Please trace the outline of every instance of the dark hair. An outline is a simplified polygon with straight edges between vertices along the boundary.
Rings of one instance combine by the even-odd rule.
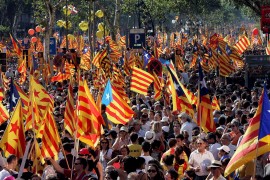
[[[179,134],[174,138],[184,140],[184,138],[183,134]]]
[[[145,142],[142,143],[142,150],[145,152],[149,152],[151,147],[150,143],[145,141]]]
[[[136,159],[137,169],[140,169],[143,164],[145,163],[145,159],[143,157],[139,157]]]
[[[25,170],[26,169],[31,165],[31,161],[28,159],[27,158],[24,166]],[[22,158],[21,158],[18,160],[18,164],[21,165],[22,163]]]
[[[106,105],[104,104],[101,105],[101,110],[106,110]]]
[[[173,165],[174,157],[174,155],[168,155],[164,157],[163,160],[164,164],[168,166],[169,166]]]
[[[16,155],[10,154],[12,155],[9,155],[7,159],[7,163],[9,164],[13,161],[17,159]]]
[[[210,139],[214,139],[215,143],[216,141],[216,137],[215,133],[211,132],[207,134],[207,138]]]
[[[172,179],[177,180],[179,175],[178,174],[174,169],[170,169],[168,172],[170,175]]]
[[[87,166],[87,160],[84,158],[78,158],[76,159],[80,161],[80,165],[81,163],[83,165],[83,169],[85,169]]]
[[[158,166],[159,165],[153,164],[149,164],[148,167],[153,166],[157,172],[156,176],[153,178],[156,180],[160,180],[164,179],[164,177],[163,173]]]
[[[109,148],[109,140],[106,138],[101,138],[100,143],[100,149],[102,150],[101,142],[104,141],[106,141],[107,145],[106,150],[110,149]]]
[[[181,147],[177,147],[175,150],[175,159],[176,163],[180,165],[184,163],[186,161],[184,159],[180,159],[180,157],[179,157],[183,152],[183,147],[179,146]]]
[[[130,135],[130,139],[132,143],[136,142],[138,138],[138,134],[136,133],[131,133]]]
[[[65,151],[70,153],[72,150],[71,144],[69,143],[64,143],[63,146],[63,148]]]
[[[110,177],[112,180],[117,180],[117,179],[119,175],[117,171],[113,169],[113,170],[108,171],[107,173]]]
[[[149,160],[148,165],[149,167],[152,163],[153,164],[157,166],[159,170],[163,171],[163,168],[158,160],[154,159],[150,159],[152,160]]]
[[[127,149],[127,152],[129,155],[130,151],[127,145],[122,145],[120,148],[120,152],[121,154],[121,150],[125,148]]]
[[[127,173],[128,174],[132,172],[135,172],[136,170],[136,158],[129,156],[123,158],[124,165],[124,169]]]
[[[175,138],[171,138],[171,140],[170,138],[168,143],[170,148],[174,147],[177,143],[177,140]]]

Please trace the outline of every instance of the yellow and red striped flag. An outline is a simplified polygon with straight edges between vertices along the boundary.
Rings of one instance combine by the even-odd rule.
[[[260,128],[260,127],[262,123],[262,118],[268,118],[269,118],[269,103],[267,106],[264,101],[266,100],[269,101],[268,98],[264,98],[267,96],[267,92],[263,91],[259,101],[259,104],[256,112],[253,118],[251,119],[250,119],[248,128],[245,133],[242,139],[240,144],[237,148],[235,152],[225,170],[225,171],[224,175],[227,176],[237,169],[238,168],[248,162],[267,152],[269,152],[270,146],[269,141],[265,142],[260,140],[261,141],[258,141],[258,137],[262,128]],[[268,130],[264,123],[264,130]],[[266,124],[270,124],[269,123],[268,119],[267,120]]]
[[[7,110],[3,105],[1,101],[0,104],[0,124],[1,124],[6,121],[9,117],[9,114]]]
[[[26,55],[20,64],[18,68],[18,72],[21,74],[19,79],[19,83],[22,84],[25,82],[26,78],[27,69],[26,68]]]
[[[20,98],[22,102],[23,107],[22,109],[23,115],[25,118],[23,119],[26,119],[28,111],[29,99],[28,95],[15,83],[14,84],[19,94]]]
[[[217,96],[213,96],[212,103],[211,103],[213,111],[214,110],[220,110],[219,102],[218,101],[216,97]]]
[[[18,44],[17,43],[16,39],[10,34],[10,36],[13,46],[14,50],[19,57],[23,56],[22,55],[22,51]]]
[[[2,80],[2,84],[4,88],[5,92],[6,91],[10,89],[9,85],[10,85],[11,80],[7,78],[6,77],[4,72],[2,72],[1,75]]]
[[[239,38],[239,41],[234,45],[236,49],[237,49],[239,54],[241,54],[247,49],[250,44],[250,43],[249,39],[245,36],[242,36],[240,40]]]
[[[58,74],[57,75],[52,77],[51,80],[51,82],[55,82],[56,81],[61,82],[65,80],[70,79],[71,76],[74,75],[74,70],[75,66],[72,64],[67,63],[69,62],[65,62],[65,64],[63,72],[58,72]]]
[[[18,101],[13,114],[7,127],[2,138],[0,143],[0,147],[3,151],[5,153],[5,157],[7,157],[11,154],[13,154],[17,156],[19,158],[23,156],[25,149],[25,142],[24,127],[23,120],[22,116],[23,116],[21,108],[22,108],[21,101]]]
[[[98,68],[100,67],[100,64],[103,59],[107,56],[107,49],[105,49],[100,51],[95,55],[95,57],[93,59],[92,64]]]
[[[91,69],[91,58],[90,60],[91,52],[89,47],[87,48],[85,48],[81,57],[80,68],[87,71]]]
[[[1,86],[0,88],[0,103],[1,103],[4,97],[4,90]]]
[[[266,53],[268,55],[270,55],[270,41],[267,42]]]
[[[52,107],[49,107],[48,105],[48,107],[45,114],[43,123],[39,130],[39,132],[43,131],[42,137],[41,156],[41,162],[44,163],[44,158],[46,157],[50,157],[56,160],[58,160],[58,155],[60,148],[59,146],[60,142],[60,137],[58,131],[53,115]]]
[[[135,67],[131,70],[133,70],[131,80],[131,84],[130,88],[131,90],[140,94],[147,95],[148,88],[153,81],[154,81],[154,77],[149,73],[141,69]]]
[[[126,47],[126,36],[122,36],[122,38],[121,36],[118,42],[118,45],[122,47]]]
[[[106,112],[108,119],[112,122],[116,124],[125,124],[132,118],[134,113],[131,108],[123,98],[119,96],[115,87],[111,85],[110,80],[108,80],[107,84],[104,91],[102,99],[102,104],[105,104],[106,106]]]
[[[158,76],[157,76],[155,72],[153,72],[154,82],[154,89],[155,95],[154,93],[154,98],[157,102],[160,98],[161,100],[162,94],[162,88],[163,90],[161,83],[161,82]]]
[[[75,103],[74,102],[73,83],[71,79],[68,89],[68,95],[67,97],[65,110],[64,117],[64,128],[72,135],[74,135],[75,129],[75,111],[74,107]]]
[[[77,105],[77,110],[76,108],[77,114],[77,125],[78,123],[77,135],[80,140],[81,141],[93,147],[94,143],[95,144],[99,137],[101,132],[101,125],[105,123],[96,104],[93,97],[92,96],[85,80],[83,81],[80,77],[79,84],[78,98]],[[95,139],[90,139],[94,137],[90,135],[94,135],[96,134],[97,135]]]

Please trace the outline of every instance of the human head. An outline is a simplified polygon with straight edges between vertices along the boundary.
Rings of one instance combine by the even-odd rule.
[[[76,171],[85,170],[87,166],[87,160],[84,158],[80,158],[80,157],[76,159],[74,163],[74,168]]]
[[[128,155],[130,152],[130,151],[127,145],[123,145],[120,147],[120,151],[121,155],[125,156],[124,157]]]
[[[130,139],[132,143],[136,143],[138,139],[138,134],[134,132],[130,134]]]
[[[200,138],[198,138],[196,142],[198,151],[200,152],[204,152],[206,147],[206,142],[205,141],[207,140]]]
[[[148,166],[147,173],[150,178],[151,179],[155,179],[153,178],[158,179],[156,177],[158,176],[159,172],[158,166],[155,165],[155,164],[151,164]]]
[[[8,156],[7,161],[8,167],[13,170],[15,170],[16,166],[17,166],[18,162],[16,155],[11,154],[11,155]]]
[[[221,144],[223,145],[227,145],[227,146],[231,143],[231,139],[230,134],[226,133],[224,134],[223,134],[220,140],[221,140]]]
[[[177,142],[175,138],[171,138],[171,140],[170,138],[168,143],[170,148],[174,148],[176,146]]]
[[[83,158],[87,159],[91,156],[87,148],[83,148],[78,152],[78,156],[81,158]]]
[[[168,155],[164,157],[163,160],[164,164],[167,166],[172,166],[173,164],[174,159],[174,155]]]
[[[216,142],[216,135],[213,133],[211,132],[207,134],[206,139],[209,144],[215,144]]]
[[[183,144],[184,136],[182,134],[178,134],[176,137],[177,142],[177,146],[183,146]]]
[[[100,149],[103,149],[108,150],[109,148],[109,140],[106,138],[101,138],[100,143]]]
[[[151,147],[150,143],[148,142],[143,142],[142,145],[142,151],[145,152],[149,152]]]
[[[219,177],[221,173],[221,171],[222,163],[219,161],[216,160],[212,161],[211,165],[209,167],[211,170],[211,172],[215,178]]]
[[[174,169],[171,169],[167,171],[165,175],[165,180],[177,180],[179,175],[178,174]]]
[[[230,148],[228,146],[224,145],[216,149],[219,150],[218,154],[219,158],[223,157],[225,155],[229,155],[230,151]]]
[[[174,129],[173,127],[173,130],[175,134],[180,134],[180,129],[181,127],[179,123],[178,122],[174,122],[173,125]]]
[[[105,173],[105,180],[117,180],[118,176],[119,176],[118,172],[114,169],[110,170]]]

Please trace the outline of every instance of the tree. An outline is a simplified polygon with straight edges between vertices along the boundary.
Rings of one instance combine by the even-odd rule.
[[[261,6],[265,4],[266,3],[270,4],[269,3],[269,1],[267,2],[267,0],[254,0],[256,1],[252,0],[229,0],[232,2],[238,7],[242,7],[243,5],[249,8],[258,16],[262,15],[261,14],[260,10]]]

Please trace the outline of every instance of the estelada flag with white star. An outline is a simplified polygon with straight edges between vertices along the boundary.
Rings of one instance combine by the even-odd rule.
[[[18,157],[22,157],[24,153],[25,149],[25,142],[24,127],[23,123],[22,106],[21,101],[18,101],[17,106],[16,106],[12,117],[11,118],[10,122],[7,127],[4,133],[3,137],[0,142],[0,146],[5,154],[5,157],[7,157],[11,154],[13,154],[17,156]]]
[[[134,113],[130,107],[127,103],[117,92],[116,88],[112,85],[111,86],[110,80],[108,80],[102,99],[102,104],[105,104],[106,106],[106,112],[108,119],[112,122],[116,124],[125,124],[132,118]]]

